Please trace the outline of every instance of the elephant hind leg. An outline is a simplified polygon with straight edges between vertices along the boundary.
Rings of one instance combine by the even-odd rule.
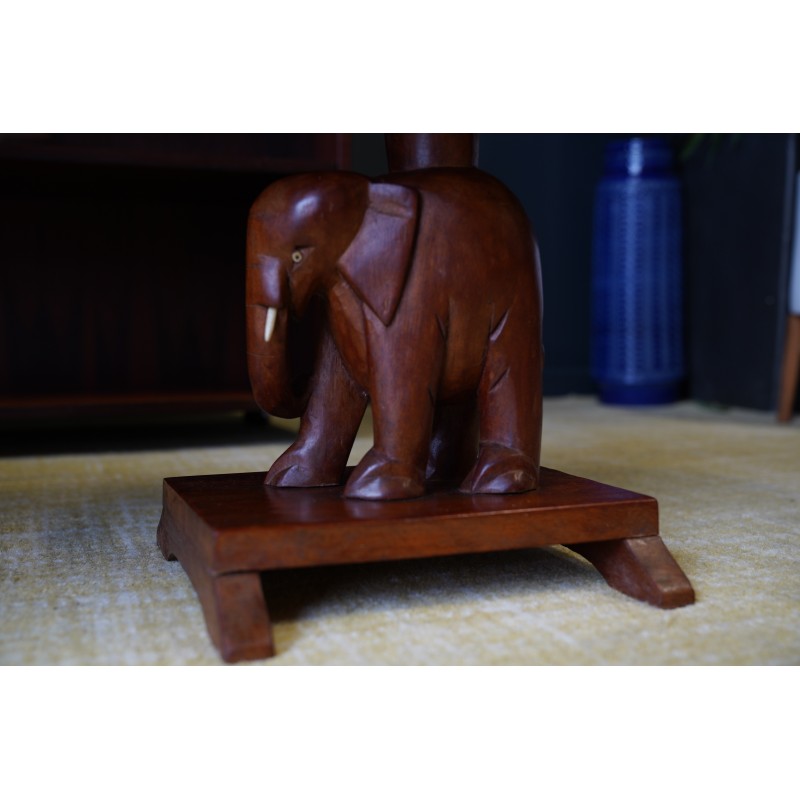
[[[467,477],[461,485],[460,491],[468,493],[496,493],[503,494],[527,492],[538,488],[538,466],[531,457],[513,448],[494,443],[481,443],[478,459]]]
[[[424,494],[426,471],[444,352],[433,317],[428,320],[428,328],[415,329],[416,318],[407,320],[396,319],[388,333],[380,321],[370,321],[369,316],[366,324],[374,326],[368,339],[371,347],[370,372],[372,385],[370,393],[374,428],[374,446],[361,460],[347,481],[344,494],[351,498],[390,500],[409,499]],[[415,347],[407,344],[416,335],[429,346]]]
[[[516,493],[529,491],[538,488],[542,414],[542,353],[535,314],[522,313],[522,307],[512,307],[503,317],[490,338],[478,392],[480,441],[477,461],[461,485],[461,491],[472,493]]]

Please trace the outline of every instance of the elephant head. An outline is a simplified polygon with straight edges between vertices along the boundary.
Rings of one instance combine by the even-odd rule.
[[[418,197],[416,190],[393,184],[373,183],[363,176],[345,172],[300,175],[275,182],[262,193],[252,207],[248,224],[247,283],[248,367],[256,401],[263,410],[279,416],[294,417],[303,414],[308,398],[309,382],[323,314],[314,297],[322,297],[340,281],[345,281],[368,307],[388,326],[397,308],[411,261],[417,221]]]

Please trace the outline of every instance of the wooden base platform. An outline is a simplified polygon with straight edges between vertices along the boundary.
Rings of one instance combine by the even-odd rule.
[[[163,508],[157,540],[165,558],[180,560],[199,596],[211,638],[225,661],[266,658],[274,654],[271,626],[262,588],[261,573],[269,570],[407,559],[538,547],[564,544],[588,559],[614,589],[662,608],[673,608],[694,603],[693,587],[658,536],[658,507],[654,498],[544,468],[539,491],[518,495],[466,495],[453,491],[438,491],[411,501],[387,502],[342,499],[340,487],[305,489],[276,489],[263,485],[264,473],[256,473],[166,478],[163,489]]]

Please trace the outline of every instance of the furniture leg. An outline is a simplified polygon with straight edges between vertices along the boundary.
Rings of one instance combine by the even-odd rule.
[[[199,598],[210,637],[226,662],[261,659],[274,656],[274,648],[271,625],[267,609],[259,571],[214,574],[203,564],[202,557],[175,525],[169,513],[165,508],[158,529],[158,543],[162,553],[168,560],[178,559],[191,580]]]
[[[276,570],[365,563],[565,545],[583,555],[599,570],[612,588],[662,608],[674,608],[694,602],[692,587],[658,535],[658,508],[653,498],[542,467],[540,490],[516,495],[468,495],[455,491],[455,483],[416,499],[394,503],[347,500],[340,486],[284,490],[264,485],[264,472],[168,478],[164,481],[164,508],[157,538],[165,558],[177,557],[196,588],[212,640],[226,661],[266,658],[275,651],[260,575]]]
[[[790,314],[788,318],[787,323],[778,407],[778,421],[787,422],[791,420],[798,384],[798,377],[800,373],[800,314]]]
[[[695,599],[694,590],[685,575],[664,544],[660,536],[633,538],[568,545],[569,548],[583,556],[601,573],[611,587],[636,599],[644,601],[661,608],[675,608],[693,603]]]

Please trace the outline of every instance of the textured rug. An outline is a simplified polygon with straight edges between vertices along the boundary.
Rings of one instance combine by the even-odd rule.
[[[672,611],[659,610],[614,592],[587,562],[562,548],[276,573],[266,584],[278,655],[263,665],[341,664],[710,665],[800,664],[800,423],[779,427],[767,413],[705,409],[690,403],[634,410],[602,406],[589,397],[546,400],[543,463],[549,467],[654,496],[659,500],[662,537],[696,588],[697,604]],[[166,476],[261,471],[287,446],[287,434],[246,429],[237,419],[224,428],[196,426],[178,436],[175,429],[147,430],[73,432],[73,446],[54,436],[47,442],[14,443],[0,460],[0,664],[221,664],[208,636],[198,600],[181,565],[163,560],[154,539],[161,509],[161,481]],[[366,427],[354,448],[353,462],[371,445]]]

